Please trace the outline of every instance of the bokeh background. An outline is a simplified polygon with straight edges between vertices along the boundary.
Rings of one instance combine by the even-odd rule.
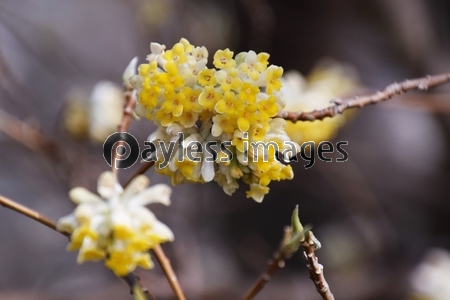
[[[10,138],[8,134],[0,133],[0,193],[56,219],[69,213],[74,207],[67,197],[67,190],[77,185],[94,189],[97,176],[108,168],[102,156],[102,146],[88,141],[75,141],[62,130],[63,108],[69,94],[75,90],[88,95],[98,80],[110,80],[120,84],[123,70],[134,55],[143,63],[151,41],[172,45],[184,36],[196,45],[205,45],[211,52],[228,47],[236,52],[250,50],[270,52],[272,63],[307,74],[320,59],[330,57],[353,66],[367,91],[375,91],[394,81],[450,71],[450,2],[443,0],[329,0],[307,1],[236,0],[232,1],[183,0],[98,0],[94,1],[0,0],[0,109],[42,131],[60,144],[61,153],[37,153]],[[336,299],[450,299],[450,232],[450,90],[448,86],[422,94],[409,94],[388,102],[362,109],[340,130],[335,140],[348,141],[349,160],[344,163],[317,163],[306,171],[302,162],[294,163],[295,177],[292,181],[271,184],[271,191],[261,205],[245,198],[244,186],[232,197],[226,196],[216,184],[195,185],[187,184],[175,187],[171,208],[153,207],[160,219],[171,227],[176,237],[175,243],[163,245],[189,299],[238,299],[257,277],[278,245],[295,205],[299,205],[301,222],[311,224],[323,247],[317,254]],[[0,299],[130,299],[127,286],[99,263],[76,264],[76,253],[65,252],[66,238],[9,210],[0,208]],[[256,299],[319,299],[302,259],[298,253],[289,260]],[[171,291],[158,265],[153,271],[137,271],[143,282],[157,299],[173,299]],[[142,142],[154,128],[150,122],[141,120],[132,124],[130,131]],[[150,170],[148,174],[153,183],[169,181]],[[135,166],[119,174],[123,183],[139,166]],[[0,117],[0,127],[8,129],[5,117]]]

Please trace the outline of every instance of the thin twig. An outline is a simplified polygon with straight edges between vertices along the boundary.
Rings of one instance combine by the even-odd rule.
[[[315,244],[316,246],[315,238],[312,232],[310,231],[306,233],[306,238],[301,244],[304,250],[303,256],[307,263],[308,271],[309,269],[310,278],[313,282],[316,288],[317,292],[321,295],[323,300],[333,300],[335,299],[324,276],[323,269],[323,265],[319,264],[317,256],[315,254]]]
[[[136,104],[136,100],[133,96],[133,95],[132,91],[125,91],[124,94],[125,98],[125,102],[122,119],[119,125],[118,126],[118,132],[125,132],[127,131],[131,121],[133,111]],[[118,168],[116,166],[116,162],[117,152],[116,150],[118,146],[123,145],[123,142],[118,142],[113,148],[113,154],[111,162],[111,170],[116,176],[118,172]]]
[[[8,198],[1,195],[0,196],[0,205],[7,208],[19,213],[44,225],[55,231],[57,231],[64,235],[69,236],[70,236],[70,234],[66,232],[62,232],[58,231],[56,227],[56,223],[51,219],[33,210],[14,201]]]
[[[257,280],[244,296],[243,299],[248,300],[253,299],[264,287],[271,279],[276,272],[278,270],[284,267],[287,257],[285,257],[283,251],[277,251],[272,259],[267,262],[267,266],[263,272]]]
[[[52,155],[56,147],[55,143],[44,134],[40,131],[31,125],[27,123],[20,120],[16,117],[3,110],[0,109],[0,131],[7,135],[11,138],[35,152],[40,153],[48,154]]]
[[[166,256],[163,250],[160,245],[158,245],[152,249],[152,251],[161,266],[162,269],[174,293],[178,300],[186,300],[186,298],[180,285],[176,275],[171,265],[169,260]]]
[[[335,104],[324,109],[311,111],[312,112],[287,112],[283,111],[278,114],[278,117],[294,122],[299,121],[308,121],[321,120],[327,117],[333,117],[344,112],[345,110],[357,107],[361,108],[365,106],[387,100],[396,95],[399,95],[405,92],[413,90],[425,91],[432,87],[444,84],[450,81],[450,73],[431,76],[409,80],[399,83],[394,83],[389,85],[384,89],[374,94],[359,97],[355,97],[342,100],[337,98],[331,101]]]
[[[277,250],[272,259],[268,260],[266,267],[254,284],[250,288],[242,298],[244,300],[249,300],[254,298],[264,287],[271,279],[276,272],[280,269],[284,267],[286,260],[291,257],[293,253],[292,248],[286,247],[287,241],[291,235],[292,232],[290,227],[286,227],[285,229],[283,238]]]
[[[33,97],[21,97],[17,95],[27,89],[27,86],[21,84],[14,75],[8,63],[6,58],[4,56],[2,49],[0,49],[0,85],[1,89],[5,92],[9,99],[14,99],[13,103],[22,110],[27,109],[27,106],[24,105],[24,99],[28,100]],[[2,38],[0,35],[0,43],[2,43]]]
[[[124,108],[123,115],[121,122],[118,126],[118,132],[126,132],[130,124],[131,119],[134,108],[136,104],[136,99],[133,95],[132,91],[127,91],[124,93],[125,99],[125,104]]]
[[[69,238],[70,239],[71,234],[57,230],[57,226],[55,221],[45,216],[38,212],[16,202],[4,196],[0,195],[0,206],[5,207],[25,216],[38,222],[59,233]],[[120,277],[128,284],[131,292],[133,289],[133,287],[137,285],[139,287],[149,300],[154,299],[154,297],[148,292],[147,288],[142,285],[139,280],[139,277],[133,273],[131,273],[124,277]]]

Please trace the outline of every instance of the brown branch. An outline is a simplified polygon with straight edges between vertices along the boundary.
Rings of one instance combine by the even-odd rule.
[[[303,256],[306,261],[309,272],[310,278],[313,282],[316,288],[317,292],[321,295],[323,300],[333,300],[335,299],[324,276],[323,270],[323,266],[318,263],[318,259],[315,253],[315,245],[318,244],[314,241],[317,241],[311,231],[306,233],[306,238],[301,244],[304,250]]]
[[[267,266],[263,272],[257,280],[244,296],[243,299],[248,300],[253,299],[264,287],[271,279],[274,274],[275,274],[277,270],[283,268],[287,257],[285,257],[283,251],[277,251],[272,259],[267,262]]]
[[[38,212],[18,203],[10,199],[0,195],[0,206],[5,207],[25,216],[38,222],[63,235],[70,239],[70,233],[59,231],[57,229],[56,222]],[[139,277],[133,273],[131,273],[126,276],[121,278],[127,283],[130,288],[130,291],[132,291],[134,286],[138,286],[146,296],[150,300],[155,298],[148,292],[147,288],[142,285],[139,280]]]
[[[133,111],[136,104],[136,100],[131,90],[129,90],[124,92],[125,100],[125,104],[122,119],[120,123],[117,128],[118,132],[125,132],[127,131],[131,121]],[[113,148],[113,154],[111,162],[111,170],[116,176],[118,172],[118,168],[116,168],[116,162],[117,152],[116,150],[118,146],[123,145],[123,142],[118,142]]]
[[[292,122],[321,120],[327,117],[333,117],[344,112],[345,110],[356,107],[361,108],[370,104],[373,104],[390,99],[394,96],[413,90],[425,91],[432,87],[444,84],[450,81],[450,73],[424,77],[411,80],[407,80],[400,83],[394,83],[389,85],[384,89],[374,94],[359,97],[355,97],[343,100],[339,99],[335,99],[331,101],[335,104],[324,109],[311,111],[312,112],[287,112],[283,111],[279,113],[277,117],[283,118]]]
[[[160,245],[157,245],[157,246],[152,249],[151,249],[156,258],[161,266],[162,269],[169,283],[169,284],[178,300],[186,300],[186,298],[180,285],[176,275],[170,263],[170,261],[166,256],[163,250]]]
[[[118,126],[118,132],[126,132],[130,124],[131,119],[134,108],[136,104],[136,99],[133,95],[132,91],[127,91],[124,93],[125,99],[125,103],[123,115],[121,122]]]
[[[307,225],[305,229],[298,218],[298,206],[294,211],[291,223],[291,226],[284,227],[284,235],[278,250],[274,255],[273,259],[269,260],[265,269],[254,284],[251,287],[244,296],[242,300],[251,300],[258,294],[271,279],[274,274],[285,265],[285,260],[289,259],[299,249],[300,245],[303,249],[303,255],[306,261],[310,276],[315,285],[318,292],[324,300],[334,300],[334,296],[333,296],[323,274],[323,266],[318,263],[318,259],[315,255],[314,250],[319,249],[321,245],[319,241],[314,236],[309,225]]]
[[[289,241],[292,235],[292,231],[291,227],[286,227],[284,232],[284,236],[280,244],[278,249],[274,255],[273,258],[268,261],[266,267],[254,284],[250,288],[242,298],[244,300],[249,300],[254,298],[264,287],[271,279],[275,273],[285,265],[285,260],[289,259],[296,250],[290,247],[287,247]]]
[[[56,223],[51,219],[33,210],[14,201],[1,195],[0,196],[0,205],[7,208],[19,213],[44,225],[55,231],[58,231],[56,227]],[[66,232],[60,232],[62,234],[68,236],[70,236],[70,234]]]

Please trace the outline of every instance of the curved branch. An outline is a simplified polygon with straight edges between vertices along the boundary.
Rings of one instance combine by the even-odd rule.
[[[430,76],[404,81],[400,83],[394,83],[389,85],[384,89],[374,94],[358,97],[358,96],[343,100],[339,99],[334,99],[330,101],[335,104],[324,109],[311,111],[312,112],[290,112],[282,111],[276,116],[293,122],[302,121],[309,121],[322,120],[327,117],[333,117],[344,112],[345,110],[356,107],[361,108],[370,104],[373,104],[390,99],[394,96],[413,90],[427,91],[431,87],[442,85],[450,81],[450,73],[445,74]]]
[[[61,232],[57,230],[56,226],[56,222],[49,218],[37,212],[10,199],[0,195],[0,206],[5,207],[36,221],[46,226],[51,229],[60,233],[70,238],[70,234],[66,232]]]
[[[159,244],[152,249],[151,250],[155,256],[161,266],[162,269],[169,283],[169,284],[178,300],[186,300],[186,298],[180,285],[176,275],[171,265],[169,260],[166,256],[163,250]]]
[[[286,254],[288,254],[284,251],[280,250],[274,254],[273,259],[268,260],[266,267],[257,280],[250,288],[244,296],[243,295],[243,300],[250,300],[254,298],[264,287],[271,279],[276,272],[280,269],[284,267],[285,263],[285,260],[289,258]]]
[[[286,226],[284,229],[284,234],[279,246],[272,259],[268,260],[267,264],[264,270],[256,281],[245,294],[242,299],[245,300],[250,300],[254,298],[265,286],[271,279],[276,272],[280,269],[284,268],[286,260],[292,257],[292,256],[298,249],[298,244],[304,234],[303,231],[293,234],[292,227]],[[297,246],[292,246],[291,241],[294,245],[297,241]]]

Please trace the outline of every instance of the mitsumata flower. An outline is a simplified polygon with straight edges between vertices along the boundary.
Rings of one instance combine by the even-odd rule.
[[[284,70],[280,67],[268,64],[268,53],[243,52],[236,55],[229,49],[219,50],[213,55],[212,68],[208,68],[208,50],[204,47],[197,47],[190,44],[185,38],[168,50],[163,44],[151,43],[151,53],[147,58],[149,62],[138,67],[139,74],[129,79],[136,88],[138,97],[137,114],[153,121],[159,128],[148,137],[157,147],[156,156],[158,172],[170,176],[174,185],[184,182],[202,182],[216,181],[229,196],[238,188],[238,179],[251,186],[246,196],[260,202],[269,191],[269,182],[293,178],[292,167],[277,161],[277,152],[262,145],[254,145],[253,142],[266,143],[273,142],[280,152],[287,149],[285,142],[298,146],[290,140],[284,129],[286,121],[275,117],[284,106],[281,95],[281,77]],[[162,153],[168,149],[170,144],[179,141],[179,133],[183,134],[184,140],[181,147],[175,147],[169,162]],[[196,151],[191,151],[190,142],[196,142]],[[209,146],[211,151],[205,151]],[[221,148],[226,144],[226,149]]]
[[[153,267],[148,250],[163,242],[174,240],[172,231],[165,225],[156,219],[155,215],[144,206],[153,203],[170,204],[171,189],[167,185],[159,184],[146,189],[150,181],[143,175],[136,177],[124,191],[118,183],[114,174],[110,172],[104,172],[98,180],[98,196],[83,188],[79,187],[72,189],[69,193],[70,199],[78,205],[74,212],[60,219],[57,226],[59,231],[71,233],[70,242],[67,249],[72,251],[79,250],[77,262],[82,263],[86,261],[105,261],[105,265],[109,268],[118,276],[124,276],[133,271],[137,266],[148,269]]]

